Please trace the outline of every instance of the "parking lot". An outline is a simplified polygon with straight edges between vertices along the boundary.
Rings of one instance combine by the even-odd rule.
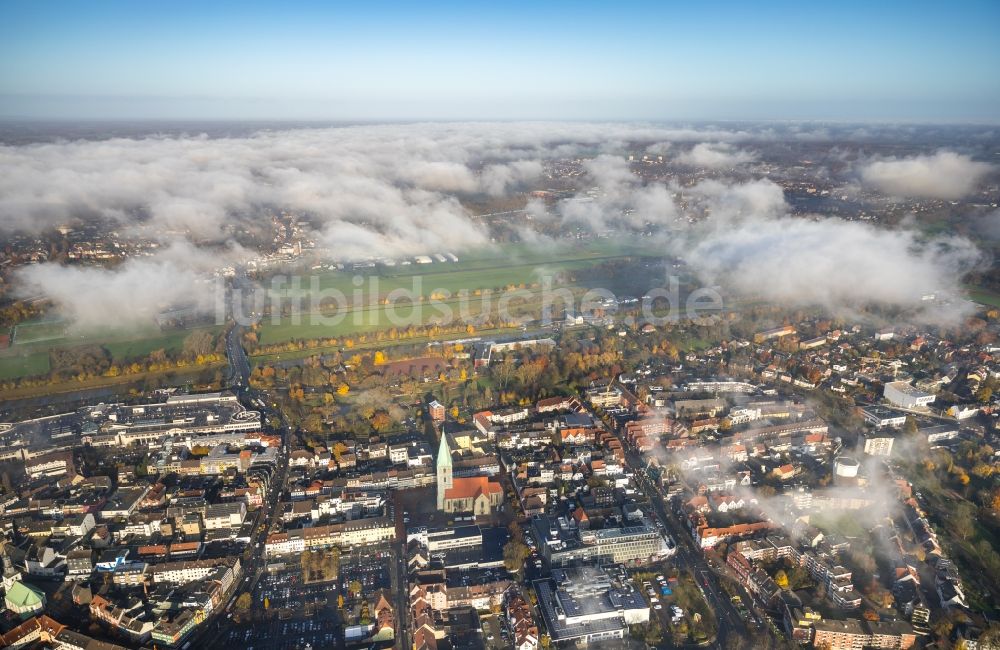
[[[338,591],[336,583],[332,582],[304,585],[300,575],[297,571],[265,575],[258,583],[255,599],[257,605],[262,607],[266,597],[269,610],[300,610],[307,606],[320,608],[329,604],[335,604]]]
[[[362,595],[370,594],[380,589],[392,589],[392,577],[391,572],[394,555],[385,549],[371,548],[373,549],[357,549],[341,555],[341,570],[338,578],[339,586],[346,598],[350,584],[355,581],[362,586]]]
[[[387,548],[369,548],[342,552],[340,570],[337,580],[320,583],[304,584],[299,566],[290,563],[286,569],[261,575],[253,594],[253,609],[257,614],[254,620],[232,627],[223,637],[228,644],[236,644],[244,650],[318,650],[322,648],[343,647],[343,623],[337,597],[344,596],[345,611],[351,611],[354,604],[362,598],[369,598],[379,590],[392,588],[392,571],[394,556]],[[359,597],[350,591],[353,583],[361,589]]]
[[[284,571],[266,574],[261,577],[253,594],[255,610],[258,614],[257,620],[233,627],[225,638],[227,643],[237,645],[246,650],[315,650],[341,646],[343,637],[341,617],[337,608],[338,584],[334,582],[304,585],[299,570],[291,569]]]
[[[241,626],[230,631],[226,641],[231,647],[240,647],[246,650],[318,650],[322,648],[342,647],[343,641],[342,632],[338,622],[332,618],[323,617],[318,619],[280,621],[276,619],[255,624],[251,626]]]
[[[484,616],[481,618],[482,624],[482,634],[485,647],[489,650],[498,650],[511,647],[510,637],[509,633],[498,617],[494,615]]]

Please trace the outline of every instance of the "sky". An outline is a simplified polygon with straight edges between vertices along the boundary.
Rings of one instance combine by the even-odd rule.
[[[668,120],[672,119],[969,122],[1000,123],[1000,41],[994,32],[1000,23],[1000,2],[613,2],[356,2],[177,2],[161,3],[4,0],[0,5],[0,118],[73,119],[287,119],[397,120],[426,119]]]

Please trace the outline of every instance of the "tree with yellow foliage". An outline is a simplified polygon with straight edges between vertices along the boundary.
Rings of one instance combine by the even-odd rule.
[[[973,466],[971,470],[973,474],[980,478],[985,479],[989,478],[994,472],[994,468],[989,464],[982,462],[978,462]]]
[[[376,365],[381,365],[385,364],[387,360],[384,352],[380,350],[374,353],[373,363]]]
[[[343,396],[348,394],[350,390],[349,384],[343,383],[338,386],[337,390],[337,394]]]

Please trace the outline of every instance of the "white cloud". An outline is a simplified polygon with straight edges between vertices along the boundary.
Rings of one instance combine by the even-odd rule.
[[[675,157],[678,162],[695,167],[715,169],[729,168],[755,161],[757,157],[756,153],[736,148],[730,144],[721,143],[701,143],[694,146],[690,151],[684,152]]]
[[[974,161],[968,156],[949,151],[939,151],[932,155],[921,155],[909,158],[878,160],[867,163],[860,170],[861,179],[865,184],[886,194],[903,197],[951,199],[957,199],[971,194],[982,179],[993,170],[993,166],[982,162]]]
[[[22,295],[44,295],[52,301],[57,311],[73,323],[78,330],[89,331],[110,328],[126,329],[152,324],[155,316],[166,309],[183,305],[209,312],[215,307],[216,287],[209,272],[246,254],[237,247],[227,250],[200,250],[184,242],[176,242],[152,256],[131,258],[115,269],[100,267],[70,266],[49,263],[25,266],[17,271],[18,292]]]
[[[923,241],[915,230],[889,230],[866,223],[845,221],[838,218],[813,219],[789,215],[779,186],[767,181],[736,185],[707,182],[694,187],[691,193],[709,216],[684,242],[675,245],[673,252],[686,260],[706,283],[717,283],[739,294],[758,296],[785,306],[821,306],[832,312],[856,314],[870,305],[890,306],[907,312],[906,316],[916,322],[956,322],[963,314],[958,306],[940,313],[939,305],[921,300],[926,293],[961,295],[961,276],[980,261],[980,253],[968,239],[954,237]]]

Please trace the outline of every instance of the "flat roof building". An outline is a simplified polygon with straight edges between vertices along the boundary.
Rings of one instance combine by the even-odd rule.
[[[904,408],[922,408],[934,402],[935,395],[919,389],[904,381],[898,381],[885,384],[884,391],[884,397],[892,404]]]
[[[552,641],[557,644],[566,643],[594,643],[623,638],[630,625],[645,623],[649,621],[650,610],[642,595],[627,582],[620,582],[610,574],[611,567],[579,567],[570,569],[559,569],[552,571],[552,579],[533,582],[538,599],[538,605]]]

